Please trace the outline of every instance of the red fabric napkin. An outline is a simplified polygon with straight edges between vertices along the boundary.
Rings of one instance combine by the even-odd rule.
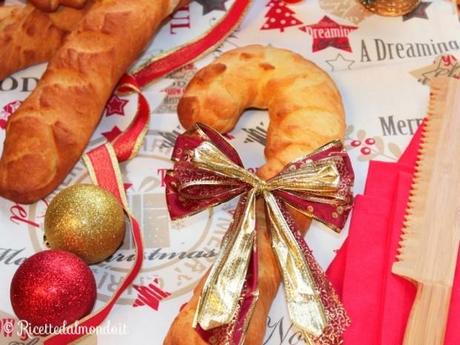
[[[348,246],[343,283],[342,300],[353,322],[344,335],[345,344],[354,344],[355,339],[359,339],[361,344],[376,344],[378,332],[380,328],[378,316],[375,312],[375,308],[378,303],[382,289],[385,250],[384,246],[374,246],[377,242],[386,242],[387,226],[386,218],[391,208],[391,201],[383,198],[366,196],[357,196],[354,205],[359,212],[353,217],[351,226],[353,230],[348,236]],[[367,332],[362,332],[363,328]]]
[[[450,307],[447,326],[446,331],[445,341],[445,345],[460,345],[460,332],[459,328],[460,324],[460,251],[457,258],[456,273],[453,288]]]
[[[352,319],[352,324],[344,335],[345,345],[395,345],[402,344],[406,325],[416,292],[415,286],[408,281],[392,273],[391,269],[399,246],[400,236],[421,136],[420,127],[408,147],[401,157],[398,163],[370,162],[364,195],[356,197],[348,238],[327,271],[328,276],[342,299],[344,304]],[[458,327],[460,323],[460,264],[457,268],[445,340],[445,345],[460,345],[460,334]]]
[[[412,175],[405,172],[399,172],[395,196],[393,202],[393,211],[391,216],[389,231],[389,239],[386,249],[387,255],[385,264],[384,281],[384,290],[381,298],[381,307],[380,311],[382,319],[380,331],[380,342],[375,344],[384,344],[389,345],[402,344],[405,328],[415,296],[416,290],[415,285],[391,272],[392,266],[396,256],[398,248],[408,199],[412,180]]]

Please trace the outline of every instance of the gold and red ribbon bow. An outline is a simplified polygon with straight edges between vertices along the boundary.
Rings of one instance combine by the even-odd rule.
[[[349,158],[339,141],[331,142],[312,153],[287,165],[277,176],[265,181],[245,169],[236,151],[221,135],[205,125],[197,124],[193,129],[178,137],[173,154],[174,169],[169,172],[166,179],[166,197],[171,218],[176,219],[191,215],[229,200],[237,196],[241,196],[231,225],[223,240],[220,253],[210,271],[203,288],[195,317],[194,326],[205,340],[212,343],[241,344],[258,295],[257,284],[256,218],[256,200],[259,196],[264,199],[268,219],[267,226],[271,231],[272,246],[278,260],[283,279],[289,314],[293,323],[301,330],[309,341],[319,344],[336,344],[349,322],[345,312],[332,287],[313,257],[287,208],[291,207],[322,222],[338,232],[344,225],[352,204],[353,172]]]

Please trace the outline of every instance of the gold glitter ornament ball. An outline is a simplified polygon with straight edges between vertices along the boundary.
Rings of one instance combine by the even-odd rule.
[[[119,247],[123,240],[125,231],[124,214],[121,206],[112,194],[95,185],[85,184],[78,184],[63,190],[53,199],[48,208],[45,217],[45,235],[48,245],[53,249],[59,249],[71,252],[79,256],[89,264],[93,264],[102,261],[113,254]]]

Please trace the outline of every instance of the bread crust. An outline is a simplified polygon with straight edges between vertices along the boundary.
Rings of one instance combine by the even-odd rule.
[[[62,5],[63,6],[70,7],[78,9],[83,8],[88,1],[89,0],[30,0],[28,1],[36,7],[43,11],[55,11],[58,7]]]
[[[46,71],[37,87],[16,112],[9,118],[2,157],[0,161],[0,195],[17,202],[32,203],[51,193],[65,177],[80,157],[99,121],[105,105],[119,79],[146,46],[161,23],[173,10],[179,1],[169,0],[100,0],[95,3],[70,34],[51,60]]]
[[[52,6],[46,8],[46,3],[54,3],[53,1],[43,0],[35,0],[36,6],[41,7],[38,3],[42,4],[48,12],[42,10],[32,5],[22,6],[0,6],[0,44],[1,48],[0,53],[0,80],[20,70],[41,63],[48,62],[63,43],[68,34],[76,27],[78,23],[95,2],[101,0],[64,0],[60,2],[58,7]],[[187,4],[190,0],[182,0],[173,7],[178,8]],[[176,1],[170,1],[173,5]]]
[[[259,176],[265,179],[273,177],[289,162],[312,151],[318,147],[334,139],[343,139],[345,127],[345,117],[340,95],[334,83],[327,74],[312,63],[291,51],[254,45],[233,50],[222,55],[212,64],[199,71],[189,84],[178,106],[178,113],[180,121],[185,128],[191,128],[197,122],[202,122],[224,133],[233,129],[243,111],[252,107],[264,109],[268,108],[270,120],[265,151],[266,163],[258,172]],[[268,314],[281,281],[281,276],[277,261],[272,249],[270,234],[266,227],[265,212],[263,202],[258,200],[256,219],[257,248],[259,257],[259,297],[245,337],[244,345],[259,345],[263,343]],[[201,291],[206,278],[205,275],[195,289],[192,298],[176,317],[164,341],[164,345],[203,345],[207,344],[192,327],[193,321]],[[298,212],[290,209],[299,230],[304,235],[311,221]]]
[[[33,65],[49,61],[56,51],[63,43],[67,35],[74,29],[91,5],[91,2],[81,10],[77,10],[69,8],[63,8],[59,11],[55,13],[46,13],[41,11],[30,5],[22,7],[18,6],[10,6],[0,7],[0,80],[2,80],[11,74],[17,71]]]
[[[213,63],[198,72],[195,77],[188,85],[183,96],[178,105],[178,113],[181,124],[187,129],[197,122],[202,122],[221,132],[227,132],[233,129],[244,110],[248,108],[268,109],[270,120],[265,151],[266,163],[259,171],[262,177],[267,178],[274,175],[289,162],[308,153],[334,139],[343,139],[345,128],[344,111],[340,95],[332,79],[321,69],[301,56],[288,50],[252,45],[225,53]]]

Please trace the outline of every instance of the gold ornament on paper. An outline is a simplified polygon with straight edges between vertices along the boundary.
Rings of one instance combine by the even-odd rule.
[[[421,0],[359,0],[363,6],[364,6],[370,11],[379,15],[386,16],[401,16],[407,14],[411,12],[420,4]]]
[[[89,264],[93,264],[102,261],[114,253],[122,243],[125,232],[124,214],[121,206],[112,194],[95,185],[85,184],[77,184],[62,191],[53,199],[48,208],[45,217],[45,238],[50,248],[69,251],[79,256]]]
[[[354,24],[358,24],[368,17],[375,15],[371,12],[365,9],[365,7],[361,6],[359,2],[355,0],[320,0],[319,2],[320,8],[328,13],[333,15],[344,19]]]

